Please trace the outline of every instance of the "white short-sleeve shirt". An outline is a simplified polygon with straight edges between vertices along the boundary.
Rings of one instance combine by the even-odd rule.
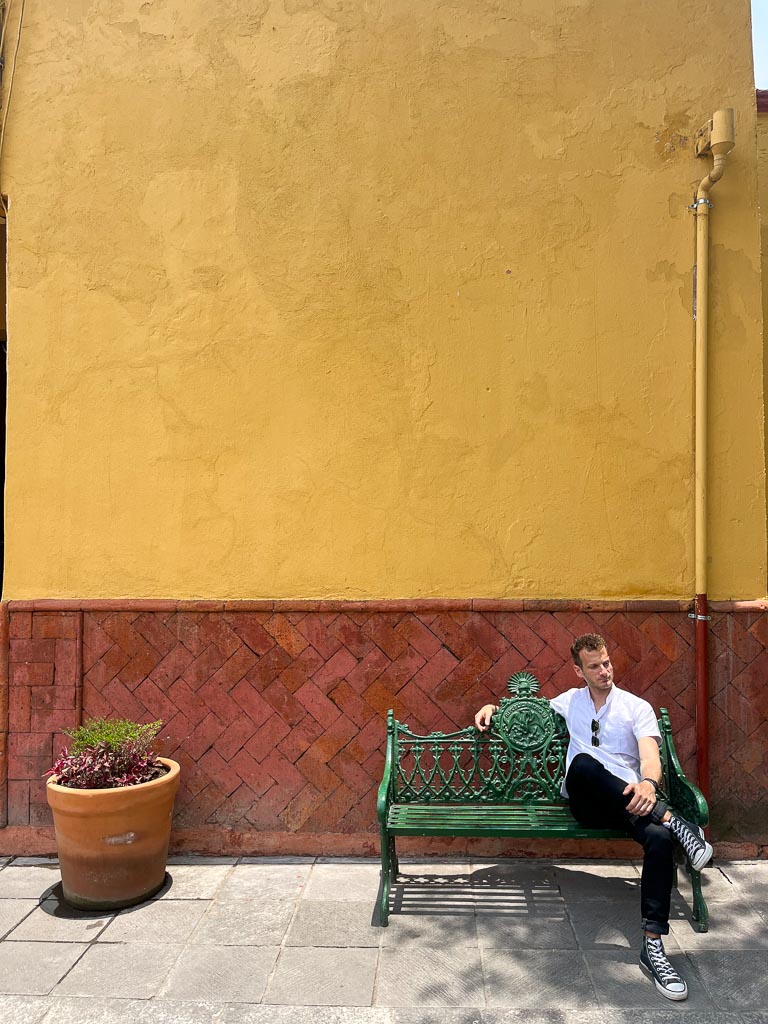
[[[596,712],[588,687],[574,688],[550,700],[552,708],[565,718],[570,736],[570,741],[566,756],[566,773],[574,757],[580,753],[587,753],[603,764],[611,773],[624,780],[635,783],[640,781],[640,762],[638,740],[643,737],[654,737],[660,745],[661,739],[654,710],[647,701],[613,685],[603,708]],[[600,724],[598,735],[600,746],[592,746],[592,720],[597,720]],[[563,783],[563,795],[567,793]]]

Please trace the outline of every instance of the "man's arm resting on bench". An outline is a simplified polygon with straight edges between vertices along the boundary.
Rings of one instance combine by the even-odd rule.
[[[491,704],[486,704],[477,713],[475,717],[475,726],[481,731],[485,731],[489,728],[492,716],[498,710],[498,706]]]
[[[662,773],[658,742],[655,736],[638,738],[638,748],[640,759],[641,782],[628,784],[624,791],[624,795],[634,794],[626,808],[629,813],[643,815],[650,813],[657,800],[657,788],[653,783],[661,783]]]

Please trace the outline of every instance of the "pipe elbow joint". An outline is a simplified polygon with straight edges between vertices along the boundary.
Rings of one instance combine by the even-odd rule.
[[[714,156],[714,165],[712,170],[708,176],[711,184],[713,184],[720,180],[724,174],[727,155],[726,153],[716,153]]]
[[[727,153],[716,153],[714,156],[714,164],[712,169],[706,177],[701,182],[697,191],[697,200],[707,199],[710,189],[723,177],[727,157]]]

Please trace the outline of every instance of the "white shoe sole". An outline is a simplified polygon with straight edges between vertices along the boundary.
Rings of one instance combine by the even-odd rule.
[[[712,845],[705,841],[705,847],[700,852],[695,859],[690,862],[693,869],[699,871],[708,864],[712,857],[713,851]]]
[[[673,1001],[685,1001],[688,997],[688,992],[687,985],[684,991],[679,993],[670,991],[658,982],[649,968],[640,960],[641,971],[654,982],[656,990],[666,998]]]

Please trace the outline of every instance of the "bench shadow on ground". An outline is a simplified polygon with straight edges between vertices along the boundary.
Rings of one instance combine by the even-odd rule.
[[[578,867],[558,868],[559,878],[550,870],[539,874],[510,872],[504,865],[479,867],[463,873],[420,872],[417,865],[402,866],[390,893],[390,914],[404,914],[455,915],[481,913],[514,915],[523,917],[548,916],[572,899],[586,899],[598,901],[630,900],[639,898],[639,878],[602,877],[594,872],[579,871]]]
[[[640,876],[631,865],[609,867],[603,876],[596,865],[529,865],[487,864],[465,871],[440,873],[434,864],[422,872],[417,864],[402,864],[390,892],[390,926],[399,916],[406,942],[396,939],[403,956],[415,958],[413,976],[408,984],[409,996],[418,1006],[473,1005],[475,999],[485,999],[488,1008],[505,1006],[552,1013],[559,1004],[582,1010],[596,1010],[602,998],[617,999],[616,1006],[668,1007],[639,973],[636,956],[641,942]],[[670,918],[695,932],[690,908],[675,894]],[[589,965],[598,965],[613,980],[594,988]],[[677,963],[685,953],[672,934],[667,945]],[[424,941],[417,920],[423,915],[426,928],[434,929]],[[469,919],[474,918],[477,939],[472,947]],[[483,986],[477,987],[478,971],[484,978]],[[383,953],[392,955],[385,940]],[[445,921],[435,928],[435,918]],[[450,919],[457,923],[453,934]]]

